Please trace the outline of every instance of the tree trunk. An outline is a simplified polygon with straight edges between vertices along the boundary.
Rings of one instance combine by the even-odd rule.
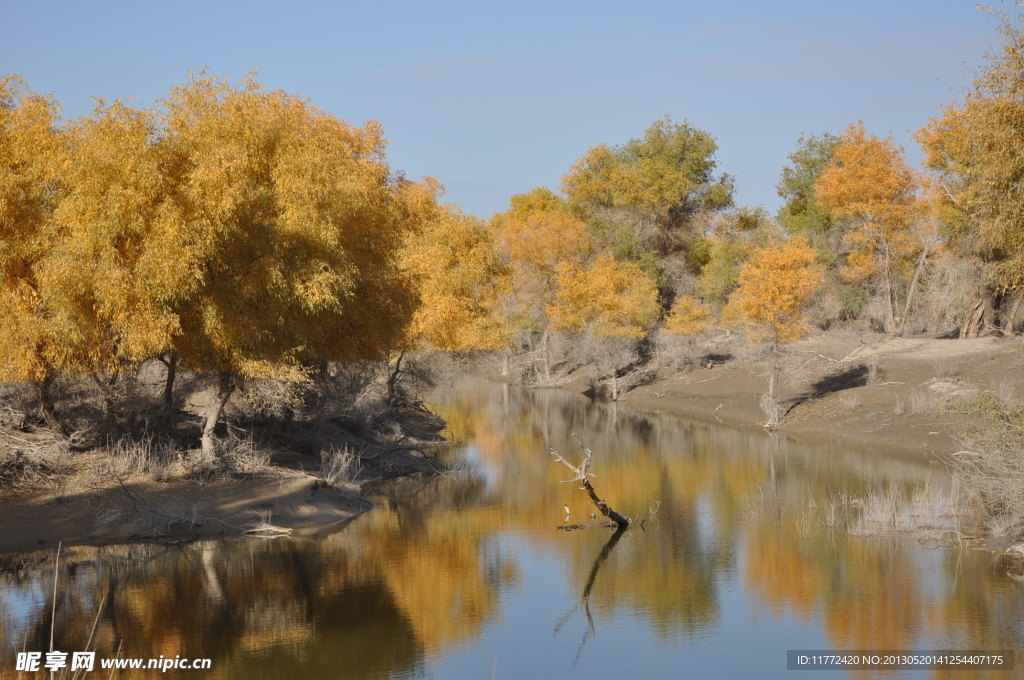
[[[173,407],[173,391],[176,378],[176,355],[170,354],[164,361],[166,368],[166,376],[163,393],[163,406],[165,411],[171,411]]]
[[[404,347],[398,355],[394,368],[391,372],[387,381],[388,402],[390,406],[395,407],[398,395],[398,384],[401,373],[401,366],[406,350]]]
[[[996,327],[1000,326],[1001,314],[1001,304],[1003,296],[996,291],[992,286],[986,285],[983,289],[982,294],[985,308],[984,323],[982,327],[982,333],[988,325]]]
[[[543,373],[545,380],[550,379],[550,347],[549,338],[550,332],[548,328],[545,328],[542,335],[542,359]]]
[[[930,250],[930,244],[926,244],[917,262],[912,280],[908,290],[902,314],[900,318],[897,332],[897,336],[902,337],[905,331],[907,319],[911,309],[914,296]]]
[[[48,427],[55,432],[66,436],[68,433],[67,427],[57,414],[53,400],[51,389],[52,385],[52,376],[48,374],[45,378],[33,382],[34,389],[39,413]]]
[[[887,327],[886,330],[888,335],[896,333],[895,306],[894,293],[892,283],[890,257],[887,244],[884,244],[885,251],[883,256],[884,260],[883,277],[886,300],[886,310],[887,318],[886,323]]]
[[[503,350],[503,358],[502,369],[501,376],[508,376],[510,372],[510,352],[507,350]]]
[[[201,443],[203,453],[212,456],[216,453],[214,432],[227,402],[235,388],[231,373],[223,370],[219,375],[217,395],[208,408],[205,420]]]
[[[1017,297],[1014,302],[1014,303],[1009,312],[1004,318],[1004,332],[1007,334],[1014,334],[1014,326],[1016,318],[1022,303],[1022,297]]]
[[[612,400],[617,402],[618,398],[618,384],[617,371],[613,368],[611,377],[612,389]]]
[[[962,323],[959,334],[959,339],[978,338],[984,326],[985,310],[985,303],[983,299],[980,299],[975,302],[967,313]]]

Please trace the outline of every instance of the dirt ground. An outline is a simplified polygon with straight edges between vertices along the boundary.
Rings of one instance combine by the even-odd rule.
[[[156,480],[152,474],[112,475],[108,453],[102,448],[68,454],[70,469],[50,481],[0,489],[0,554],[25,551],[58,545],[97,545],[134,542],[175,542],[198,537],[246,533],[265,523],[298,537],[334,532],[372,506],[360,494],[362,485],[383,479],[431,471],[435,463],[428,449],[443,440],[436,434],[445,424],[433,415],[412,408],[398,415],[403,433],[373,441],[362,439],[328,422],[307,435],[361,452],[362,472],[354,482],[326,484],[320,477],[320,457],[281,444],[274,449],[268,466],[254,473]],[[17,454],[9,450],[0,452],[0,456]]]
[[[1020,337],[987,337],[967,340],[919,338],[890,340],[853,333],[828,333],[791,344],[778,395],[788,415],[779,431],[798,438],[826,438],[904,454],[945,455],[959,450],[956,434],[962,422],[946,408],[958,400],[974,398],[987,391],[1003,398],[1024,398],[1024,344]],[[629,391],[620,401],[635,407],[660,410],[741,427],[761,427],[765,417],[758,402],[767,385],[767,371],[758,362],[731,357],[732,345],[717,346],[713,340],[705,349],[704,367],[682,372],[662,371],[656,380]],[[577,381],[566,388],[583,391],[587,385]]]

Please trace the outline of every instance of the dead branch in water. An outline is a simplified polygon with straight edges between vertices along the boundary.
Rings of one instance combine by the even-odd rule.
[[[549,449],[551,455],[559,462],[566,466],[576,475],[573,479],[563,480],[563,483],[580,482],[583,490],[587,491],[591,501],[598,509],[602,515],[609,518],[620,528],[625,528],[629,526],[629,519],[621,515],[607,505],[606,501],[600,498],[588,478],[595,476],[590,470],[592,451],[586,448],[580,442],[580,446],[584,453],[584,458],[578,467],[570,463],[553,449]]]

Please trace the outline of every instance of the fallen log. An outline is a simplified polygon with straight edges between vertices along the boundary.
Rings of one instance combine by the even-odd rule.
[[[629,519],[619,514],[607,504],[605,500],[600,498],[591,483],[589,478],[595,476],[590,470],[592,451],[580,445],[584,453],[584,458],[578,467],[570,463],[553,449],[549,449],[551,455],[559,462],[566,466],[575,474],[574,478],[562,481],[565,483],[580,482],[581,488],[587,492],[591,501],[598,509],[602,515],[609,518],[618,527],[623,529],[628,527],[630,523]]]

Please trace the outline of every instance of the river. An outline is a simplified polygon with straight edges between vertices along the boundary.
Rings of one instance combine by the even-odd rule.
[[[824,444],[815,445],[587,400],[567,393],[479,383],[432,394],[431,407],[447,420],[453,471],[438,478],[404,480],[373,489],[374,509],[339,532],[314,539],[229,539],[176,546],[142,545],[70,548],[59,572],[57,602],[53,603],[52,551],[5,556],[0,565],[0,678],[16,678],[14,649],[48,649],[51,617],[57,650],[96,649],[99,656],[211,658],[211,670],[149,673],[155,677],[245,678],[442,678],[780,678],[804,675],[787,669],[787,650],[1004,650],[1020,648],[1024,637],[1024,586],[993,553],[965,548],[973,519],[959,512],[953,484],[935,462]],[[595,523],[587,497],[548,453],[550,447],[576,461],[583,445],[593,451],[593,484],[609,504],[635,521],[625,534],[602,528],[559,532],[558,525]],[[968,678],[972,671],[822,671],[810,672],[812,678]],[[1020,677],[994,670],[986,678]]]

